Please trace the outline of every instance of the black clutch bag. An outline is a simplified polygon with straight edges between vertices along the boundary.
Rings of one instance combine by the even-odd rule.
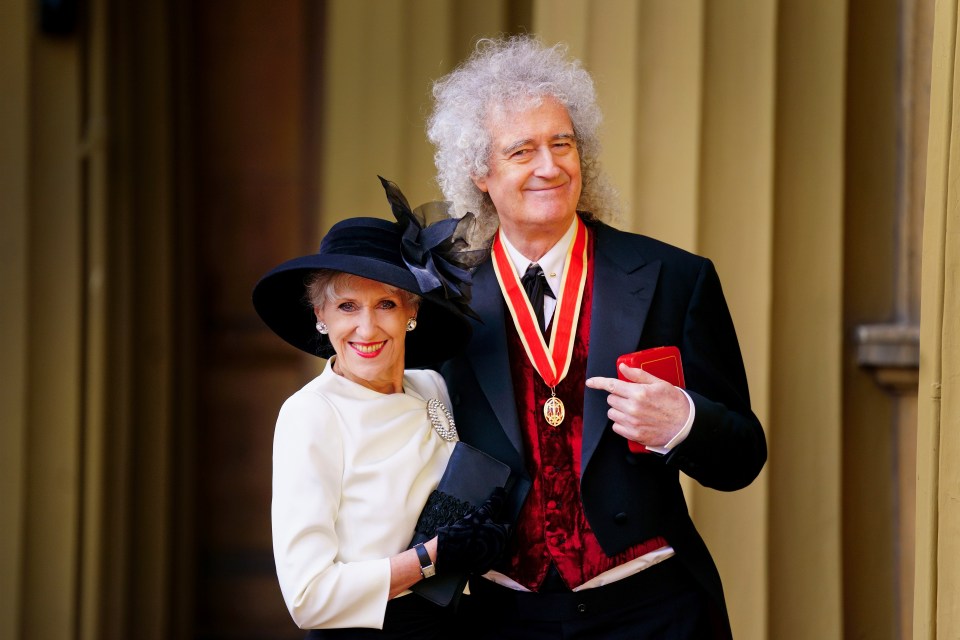
[[[511,470],[508,465],[463,442],[458,440],[436,490],[430,496],[420,515],[410,547],[433,538],[440,527],[451,524],[483,504],[497,487],[510,488]],[[467,573],[439,573],[432,577],[418,582],[410,588],[415,593],[440,606],[455,605],[463,591],[469,577]]]

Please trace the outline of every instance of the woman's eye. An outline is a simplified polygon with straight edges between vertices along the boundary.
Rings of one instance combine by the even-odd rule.
[[[351,302],[345,302],[338,305],[338,309],[345,312],[351,312],[356,309],[356,305]]]
[[[380,305],[382,309],[392,309],[397,307],[397,305],[394,301],[390,300],[384,300],[386,301],[382,301]]]

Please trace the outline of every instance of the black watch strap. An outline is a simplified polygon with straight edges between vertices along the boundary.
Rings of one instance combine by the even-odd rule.
[[[436,574],[436,569],[427,551],[422,543],[421,543],[414,546],[419,559],[421,575],[426,579],[432,577]]]

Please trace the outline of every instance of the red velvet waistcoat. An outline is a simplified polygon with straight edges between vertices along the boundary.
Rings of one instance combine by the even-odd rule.
[[[545,422],[542,407],[552,393],[528,360],[509,312],[505,310],[509,353],[515,395],[525,448],[525,462],[533,483],[517,522],[516,533],[505,573],[530,590],[538,590],[552,561],[569,588],[574,588],[603,572],[659,547],[664,541],[642,543],[610,558],[604,553],[590,528],[583,512],[579,489],[583,406],[592,304],[593,276],[593,236],[588,251],[588,270],[572,359],[567,376],[557,385],[556,394],[564,403],[566,416],[561,426],[552,427]]]

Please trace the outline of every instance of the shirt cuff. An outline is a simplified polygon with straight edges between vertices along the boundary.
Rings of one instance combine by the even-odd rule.
[[[695,406],[693,400],[686,391],[680,389],[687,399],[689,406],[689,414],[685,423],[678,433],[667,443],[663,446],[653,447],[655,446],[647,446],[648,450],[661,454],[667,454],[674,448],[685,440],[691,431],[695,416]]]

